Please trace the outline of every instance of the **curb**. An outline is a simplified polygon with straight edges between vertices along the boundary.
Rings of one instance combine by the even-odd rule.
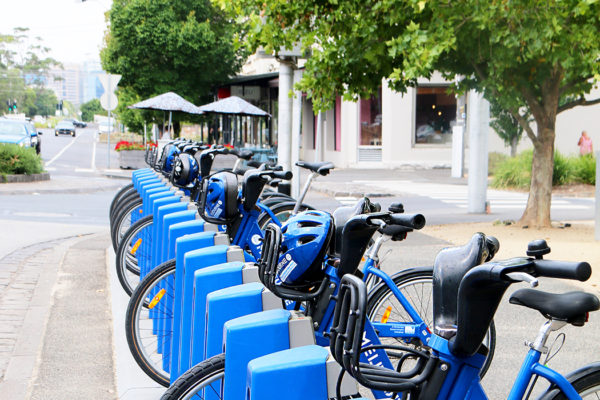
[[[18,190],[0,190],[0,195],[21,195],[44,194],[83,194],[99,192],[106,191],[112,191],[120,189],[123,185],[114,185],[98,188],[86,188],[56,189],[40,189]]]
[[[43,172],[45,173],[26,175],[28,174],[18,174],[4,175],[0,175],[0,183],[25,183],[30,182],[45,181],[50,180],[50,174],[47,172]]]
[[[338,190],[334,188],[330,188],[323,186],[319,186],[315,185],[311,187],[311,191],[325,194],[336,197],[389,197],[393,197],[397,195],[391,193],[377,192],[362,192],[355,190]]]

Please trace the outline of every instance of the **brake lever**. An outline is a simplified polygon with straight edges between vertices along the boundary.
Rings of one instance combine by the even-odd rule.
[[[512,272],[506,274],[507,277],[516,282],[527,282],[533,289],[533,287],[537,287],[539,284],[539,280],[531,275],[524,272]]]

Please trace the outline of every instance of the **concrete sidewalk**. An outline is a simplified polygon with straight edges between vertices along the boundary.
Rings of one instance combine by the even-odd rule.
[[[0,399],[53,399],[74,398],[115,399],[114,379],[112,357],[112,335],[105,288],[107,283],[104,267],[104,250],[109,243],[108,232],[94,234],[94,228],[88,228],[88,234],[61,237],[19,248],[0,258]]]

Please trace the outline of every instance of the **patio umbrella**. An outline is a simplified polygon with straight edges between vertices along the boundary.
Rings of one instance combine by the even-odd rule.
[[[190,102],[173,92],[168,92],[163,94],[153,97],[129,106],[128,108],[133,109],[159,110],[164,111],[169,111],[169,126],[168,130],[170,135],[172,116],[172,112],[182,112],[192,114],[203,114],[203,112],[199,110],[199,108]]]
[[[198,107],[198,109],[205,113],[236,116],[241,117],[262,117],[269,118],[271,115],[267,112],[259,108],[239,97],[235,96],[231,96],[202,106]],[[235,125],[237,128],[237,121]]]
[[[205,113],[226,114],[230,114],[242,116],[247,116],[270,117],[269,113],[236,96],[231,96],[226,98],[198,107],[199,110]]]

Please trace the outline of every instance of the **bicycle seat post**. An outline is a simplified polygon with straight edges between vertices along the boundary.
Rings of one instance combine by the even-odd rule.
[[[318,172],[312,172],[307,179],[304,186],[302,191],[296,202],[296,203],[292,212],[292,215],[296,215],[298,212],[302,204],[311,184],[312,180],[316,177],[320,175]]]

